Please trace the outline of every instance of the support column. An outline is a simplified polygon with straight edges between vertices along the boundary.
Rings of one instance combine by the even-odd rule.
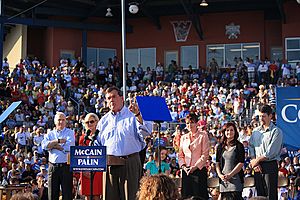
[[[81,58],[84,64],[86,65],[88,64],[87,61],[87,30],[82,30],[82,53],[81,57],[83,58]]]
[[[2,21],[0,24],[0,71],[2,70],[3,60],[3,47],[4,31],[4,24]],[[3,15],[3,0],[0,0],[0,17],[4,16]]]

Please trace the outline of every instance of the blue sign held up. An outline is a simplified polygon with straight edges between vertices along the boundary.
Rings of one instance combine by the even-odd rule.
[[[71,171],[98,171],[105,172],[106,170],[107,165],[106,156],[106,147],[104,146],[71,146],[70,153],[70,167]]]

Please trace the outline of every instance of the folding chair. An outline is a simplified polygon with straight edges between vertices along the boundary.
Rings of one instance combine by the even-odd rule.
[[[250,177],[252,176],[248,177],[245,177],[244,180],[244,188],[242,194],[242,195],[244,199],[249,199],[254,196],[256,195],[255,185],[255,181],[254,177]]]

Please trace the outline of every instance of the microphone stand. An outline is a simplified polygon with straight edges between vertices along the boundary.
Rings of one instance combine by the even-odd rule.
[[[93,200],[93,182],[95,173],[91,170],[90,173],[90,200]],[[90,143],[89,146],[93,146],[94,140],[94,138],[93,138]]]
[[[158,153],[157,157],[158,156],[159,165],[158,170],[159,175],[162,171],[161,170],[161,157],[160,150],[161,152],[160,147],[160,137],[161,125],[161,121],[154,121],[158,126],[158,133],[157,138],[158,142],[157,143]]]

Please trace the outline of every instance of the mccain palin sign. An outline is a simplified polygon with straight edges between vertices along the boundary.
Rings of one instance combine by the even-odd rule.
[[[107,162],[106,161],[106,147],[104,146],[71,146],[70,153],[70,167],[72,171],[106,171]]]
[[[284,137],[284,144],[288,149],[295,150],[300,149],[300,136],[299,132],[300,128],[300,87],[277,87],[276,90],[276,96],[277,100],[276,104],[277,106],[276,110],[277,116],[277,126],[282,130]]]

